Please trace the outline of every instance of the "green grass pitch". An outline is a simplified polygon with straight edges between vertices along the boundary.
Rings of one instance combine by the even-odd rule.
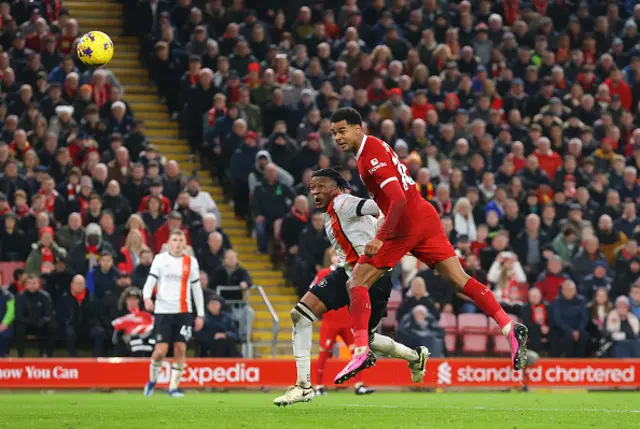
[[[251,428],[270,429],[331,429],[414,429],[538,429],[633,428],[640,427],[640,394],[635,392],[614,392],[592,393],[578,392],[556,393],[453,393],[381,392],[368,396],[356,396],[350,392],[329,392],[328,396],[315,398],[313,402],[278,409],[271,400],[282,392],[203,393],[187,391],[185,398],[170,398],[160,391],[150,398],[145,398],[139,393],[59,393],[51,394],[13,393],[0,395],[0,427],[10,429],[161,429],[169,428],[192,429],[247,429]]]

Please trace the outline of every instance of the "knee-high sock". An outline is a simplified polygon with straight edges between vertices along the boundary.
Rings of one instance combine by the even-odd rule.
[[[350,305],[350,313],[354,334],[354,340],[355,352],[358,353],[362,347],[368,347],[368,326],[371,313],[371,306],[368,287],[363,286],[358,286],[349,289]]]
[[[485,314],[494,319],[502,330],[503,334],[508,334],[512,325],[511,320],[504,310],[502,308],[490,290],[484,285],[473,278],[470,278],[465,285],[462,292],[474,301],[475,303]]]
[[[159,372],[162,366],[162,360],[158,361],[151,360],[150,367],[150,373],[149,380],[154,383],[156,383],[158,379]]]
[[[386,336],[375,334],[374,333],[369,344],[372,351],[377,354],[391,358],[398,358],[410,362],[416,362],[419,358],[417,351],[397,342]]]
[[[312,344],[312,325],[316,318],[312,311],[304,304],[299,302],[292,311],[293,329],[292,342],[297,371],[297,384],[303,387],[307,387],[311,385],[311,361],[310,357]]]
[[[178,388],[183,371],[184,367],[184,364],[181,364],[173,363],[171,372],[169,388],[170,391],[178,389]]]
[[[324,385],[324,372],[325,366],[331,352],[322,349],[319,353],[318,358],[316,362],[316,385]]]

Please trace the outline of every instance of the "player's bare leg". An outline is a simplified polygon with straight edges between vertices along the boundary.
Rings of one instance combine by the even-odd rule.
[[[169,345],[166,343],[157,343],[154,348],[151,359],[150,368],[150,375],[149,380],[145,386],[144,391],[144,396],[152,396],[155,386],[157,382],[159,373],[162,366],[162,363],[167,354]]]
[[[174,397],[178,397],[185,396],[178,389],[181,377],[184,370],[185,361],[186,353],[186,344],[182,342],[176,342],[173,347],[174,355],[170,378],[170,382],[168,391],[168,395]]]
[[[312,400],[315,395],[314,390],[311,384],[311,363],[312,329],[313,322],[320,316],[325,313],[327,309],[323,302],[318,299],[314,294],[307,292],[291,311],[291,317],[293,324],[292,342],[297,371],[297,380],[295,385],[289,387],[284,395],[274,399],[274,404],[278,406],[284,406],[299,402],[308,402]]]
[[[527,364],[527,345],[528,331],[526,326],[511,320],[495,298],[493,294],[487,287],[471,277],[464,272],[457,257],[454,256],[439,262],[435,265],[435,269],[439,272],[442,277],[455,287],[457,291],[471,298],[478,307],[486,314],[495,320],[502,330],[503,334],[509,339],[512,351],[511,356],[514,369],[519,370],[525,368]]]
[[[335,384],[342,384],[350,379],[362,370],[374,365],[376,360],[369,347],[369,321],[371,314],[371,304],[369,294],[369,288],[388,270],[384,269],[378,269],[371,265],[367,264],[357,264],[347,285],[350,301],[350,312],[354,334],[354,353],[350,361],[344,369],[338,373],[334,380]]]

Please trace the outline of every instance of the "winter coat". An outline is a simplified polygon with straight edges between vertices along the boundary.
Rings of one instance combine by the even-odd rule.
[[[248,176],[248,180],[250,195],[253,195],[256,188],[262,181],[264,177],[263,174],[264,172],[258,161],[260,157],[266,157],[269,163],[273,163],[271,155],[267,150],[260,150],[255,154],[254,169]],[[294,185],[295,181],[293,176],[288,171],[277,165],[277,181],[291,188]]]
[[[33,243],[31,247],[31,251],[27,259],[26,264],[25,271],[29,274],[33,274],[37,276],[42,276],[42,246],[38,243]],[[52,265],[58,259],[64,259],[67,255],[67,251],[59,246],[54,242],[52,242],[51,249],[53,253],[53,258]],[[53,265],[50,269],[53,270]]]
[[[67,225],[58,230],[56,237],[56,242],[64,249],[69,250],[78,243],[83,241],[84,237],[84,228],[80,228],[76,230],[73,230]]]
[[[561,331],[565,334],[571,334],[572,331],[577,331],[584,332],[590,319],[588,312],[586,300],[582,296],[576,295],[572,300],[566,300],[560,293],[551,306],[552,314],[553,326]]]

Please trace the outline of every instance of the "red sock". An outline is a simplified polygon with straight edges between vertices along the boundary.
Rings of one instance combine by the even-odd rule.
[[[355,348],[364,347],[368,347],[368,326],[371,313],[371,306],[368,288],[364,286],[358,286],[349,289],[350,305],[350,313],[354,335],[354,344]]]
[[[355,383],[355,384],[362,383],[363,381],[363,372],[359,372],[353,379]]]
[[[324,374],[325,364],[329,357],[329,351],[321,350],[319,353],[318,358],[316,362],[316,385],[323,385]]]
[[[492,292],[484,285],[479,282],[474,278],[470,278],[465,285],[462,292],[474,301],[475,304],[487,315],[495,320],[501,329],[511,323],[511,320],[495,298]]]

